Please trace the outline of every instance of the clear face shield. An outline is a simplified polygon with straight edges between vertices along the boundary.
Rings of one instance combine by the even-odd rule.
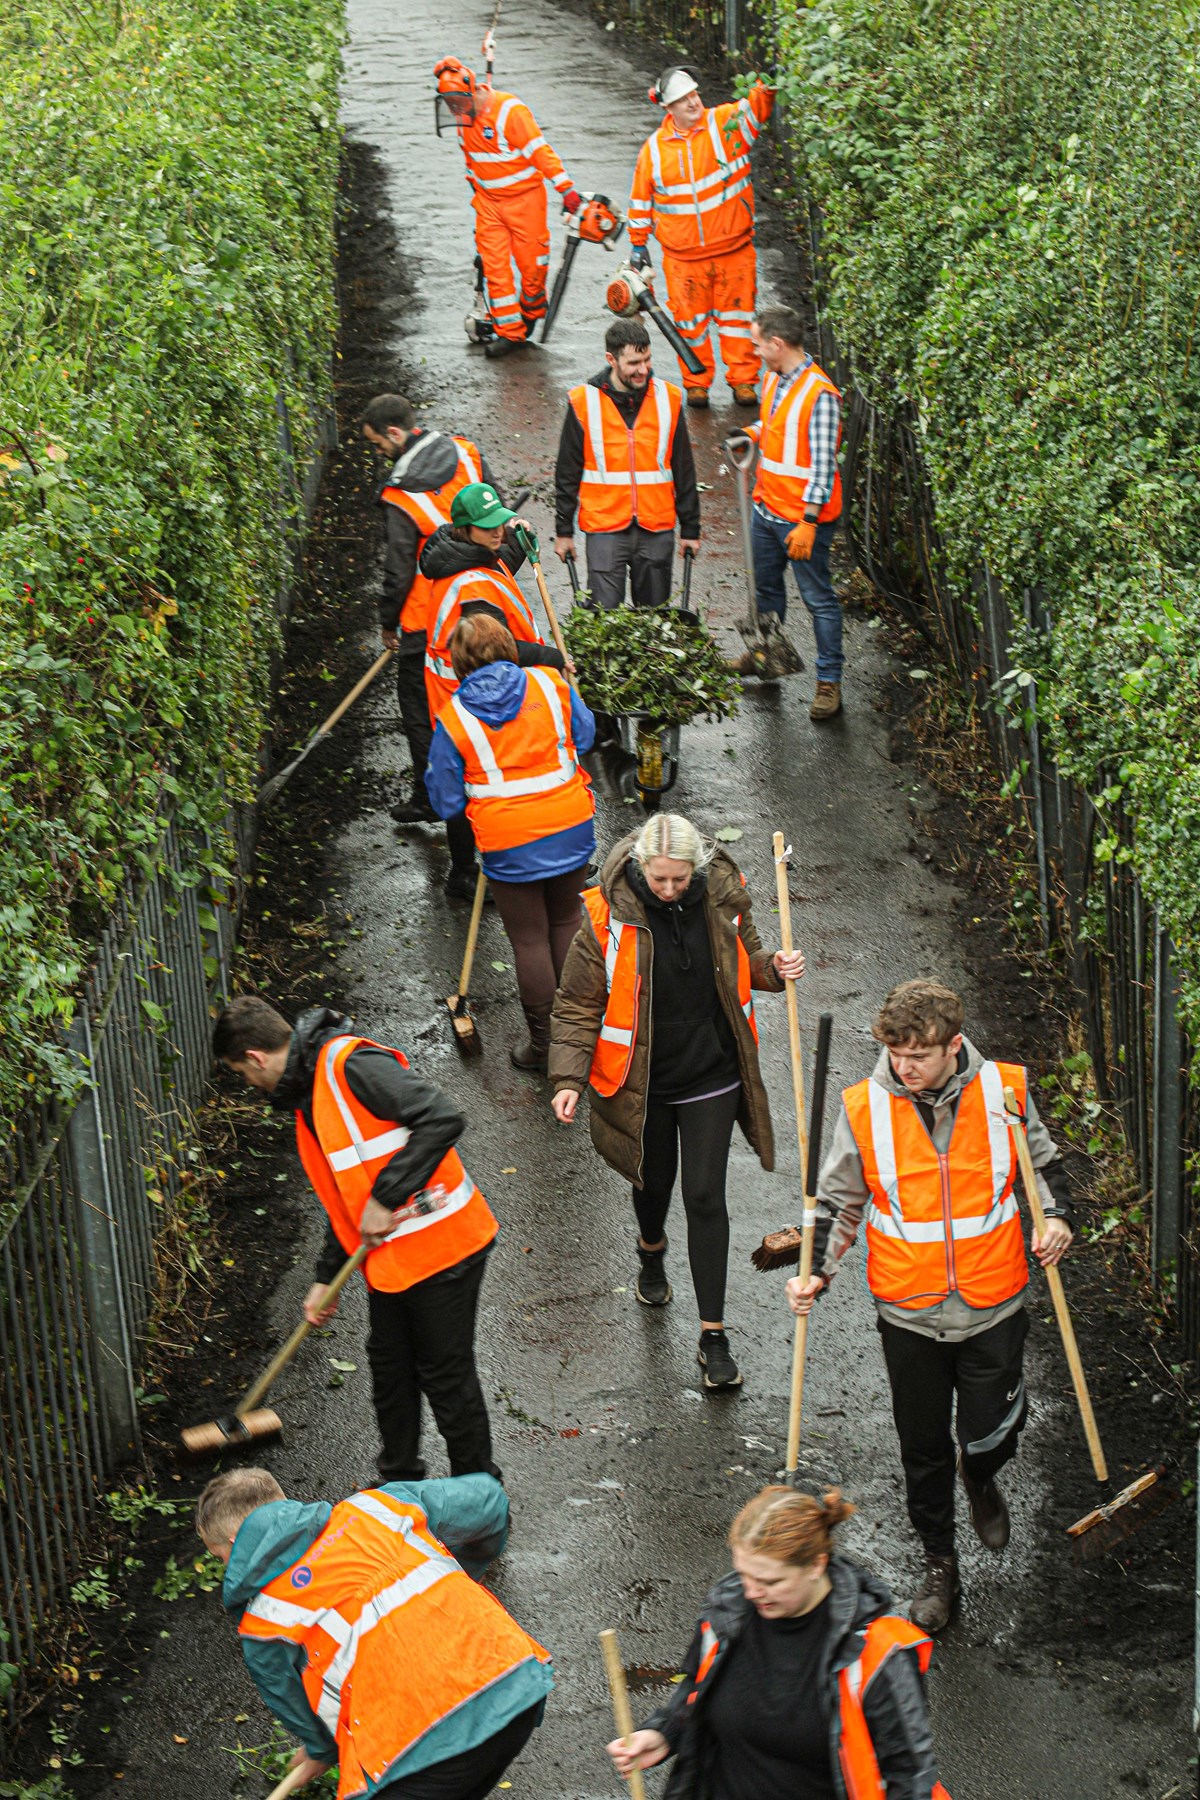
[[[435,130],[439,137],[446,131],[462,130],[471,123],[474,117],[474,97],[467,93],[438,93],[435,97]]]

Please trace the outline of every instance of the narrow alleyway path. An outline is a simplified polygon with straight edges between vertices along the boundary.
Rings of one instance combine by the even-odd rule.
[[[346,824],[316,853],[363,934],[339,997],[370,1036],[403,1045],[471,1116],[463,1155],[502,1218],[502,1240],[486,1282],[480,1352],[514,1513],[512,1547],[495,1574],[501,1598],[553,1648],[559,1682],[543,1727],[513,1775],[512,1800],[610,1800],[619,1790],[601,1750],[611,1731],[596,1630],[614,1624],[647,1693],[675,1667],[705,1585],[726,1567],[724,1533],[735,1510],[782,1462],[790,1334],[780,1278],[753,1274],[750,1248],[799,1210],[783,1002],[758,1009],[783,1173],[766,1177],[740,1139],[731,1164],[732,1276],[728,1317],[747,1385],[736,1397],[705,1399],[699,1386],[680,1220],[675,1304],[660,1315],[635,1305],[629,1195],[592,1155],[585,1125],[556,1127],[545,1086],[515,1074],[506,1057],[520,1023],[505,941],[495,917],[485,920],[479,979],[485,1058],[463,1066],[450,1048],[442,1000],[456,971],[466,918],[441,900],[442,848],[429,832],[398,848],[383,807],[397,792],[402,740],[388,732],[367,739],[381,810]],[[808,720],[809,677],[748,695],[736,721],[687,729],[676,805],[707,831],[733,825],[765,940],[775,936],[770,834],[778,824],[795,848],[796,932],[811,962],[802,1011],[836,1015],[831,1095],[870,1066],[870,1019],[881,994],[899,978],[934,971],[968,996],[970,1020],[993,1051],[1020,1055],[1023,1042],[987,1013],[954,912],[955,887],[910,849],[909,774],[890,760],[881,694],[890,669],[885,637],[860,615],[848,619],[847,712],[820,732]],[[457,144],[434,138],[430,67],[446,51],[472,62],[492,8],[462,0],[351,0],[343,125],[382,156],[399,245],[396,288],[408,291],[393,357],[377,381],[429,406],[428,418],[476,437],[511,490],[529,482],[544,543],[552,536],[551,475],[566,387],[602,364],[603,281],[615,260],[585,245],[551,347],[493,366],[466,346],[460,322],[471,298],[470,212]],[[930,1684],[944,1776],[955,1800],[1066,1800],[1168,1790],[1187,1754],[1178,1679],[1154,1713],[1155,1671],[1134,1678],[1096,1641],[1067,1669],[1045,1642],[1071,1632],[1043,1601],[1041,1583],[1060,1558],[1047,1472],[1060,1434],[1074,1431],[1056,1349],[1044,1333],[1033,1359],[1034,1416],[1013,1490],[1014,1543],[999,1559],[963,1541],[967,1593],[959,1621],[943,1640]],[[905,1595],[917,1571],[871,1309],[857,1259],[814,1324],[808,1400],[810,1475],[842,1482],[860,1508],[844,1543]],[[524,97],[579,184],[625,202],[636,148],[656,119],[645,98],[649,76],[600,25],[546,0],[505,0],[496,81]],[[232,1792],[234,1715],[260,1716],[215,1597],[196,1634],[159,1646],[118,1729],[126,1772],[120,1791],[139,1800],[206,1800]],[[373,1478],[374,1438],[357,1295],[339,1328],[340,1353],[359,1362],[342,1391],[326,1392],[320,1345],[280,1382],[275,1404],[308,1420],[270,1459],[288,1489],[335,1497]],[[732,486],[719,472],[721,438],[736,417],[720,380],[712,413],[692,422],[706,507],[697,594],[726,639],[742,598]],[[764,289],[793,299],[797,280],[788,252],[767,247],[761,260]],[[274,1318],[282,1336],[309,1280],[306,1253],[277,1293]],[[641,816],[608,800],[598,824],[606,846]],[[363,665],[374,643],[372,607],[361,603]],[[180,1715],[192,1746],[172,1753],[169,1724]],[[369,705],[391,718],[395,701],[380,689]],[[811,665],[807,619],[796,630]]]

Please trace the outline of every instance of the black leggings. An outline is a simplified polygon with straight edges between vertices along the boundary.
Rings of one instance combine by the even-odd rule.
[[[490,888],[513,950],[518,987],[522,1004],[530,1010],[547,1011],[552,1005],[566,955],[580,927],[581,911],[579,898],[586,873],[585,864],[572,872],[527,882],[493,881]]]
[[[652,1246],[662,1239],[677,1169],[681,1168],[682,1195],[688,1226],[688,1254],[700,1319],[718,1321],[723,1318],[729,1242],[729,1227],[725,1190],[728,1155],[740,1099],[740,1086],[730,1092],[680,1105],[648,1100],[643,1135],[643,1186],[632,1191],[642,1242]]]
[[[540,1702],[516,1717],[498,1732],[475,1747],[387,1784],[377,1792],[381,1800],[440,1800],[482,1800],[493,1791],[514,1758],[524,1747],[541,1718],[543,1708]]]

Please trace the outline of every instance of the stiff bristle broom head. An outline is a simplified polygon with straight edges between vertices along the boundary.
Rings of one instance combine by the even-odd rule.
[[[751,1254],[751,1260],[756,1269],[763,1272],[786,1266],[799,1264],[803,1237],[801,1229],[795,1226],[790,1226],[766,1235],[759,1246]]]
[[[1114,1550],[1170,1505],[1179,1496],[1176,1487],[1166,1479],[1166,1465],[1158,1465],[1127,1485],[1114,1499],[1094,1509],[1067,1528],[1074,1560],[1080,1562],[1093,1560]]]
[[[278,1414],[269,1408],[258,1408],[244,1415],[233,1414],[185,1429],[180,1433],[180,1454],[187,1461],[209,1460],[216,1457],[255,1451],[282,1434],[282,1422]]]
[[[465,995],[455,994],[446,998],[446,1004],[449,1012],[456,1045],[462,1055],[473,1056],[481,1054],[482,1046],[476,1022],[471,1014]]]

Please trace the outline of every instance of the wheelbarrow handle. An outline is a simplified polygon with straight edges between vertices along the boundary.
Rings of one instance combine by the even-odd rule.
[[[580,594],[580,585],[576,560],[574,552],[569,552],[564,559],[572,591],[573,598]]]
[[[689,547],[683,551],[683,576],[681,605],[684,610],[689,609],[692,577],[695,557],[695,552]]]

